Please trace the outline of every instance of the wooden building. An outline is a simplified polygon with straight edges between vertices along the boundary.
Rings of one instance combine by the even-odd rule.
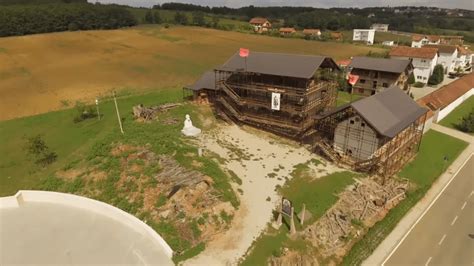
[[[216,87],[215,75],[214,71],[206,71],[194,84],[183,87],[183,98],[187,99],[191,99],[195,101],[203,103],[212,102],[215,98],[217,94]]]
[[[247,58],[240,57],[238,53],[234,54],[225,64],[215,70],[216,74],[216,81],[217,97],[215,103],[218,113],[240,123],[244,123],[295,139],[301,139],[314,133],[314,119],[317,114],[335,107],[337,95],[337,82],[333,79],[340,74],[339,68],[331,58],[320,56],[296,55],[269,53],[251,52]]]
[[[359,76],[357,83],[352,86],[352,93],[366,96],[378,93],[394,85],[398,86],[408,93],[410,87],[407,80],[414,70],[410,60],[406,59],[390,59],[382,58],[360,57],[354,57],[348,67],[350,74]]]
[[[315,125],[321,138],[315,142],[314,148],[333,161],[351,166],[358,171],[373,173],[382,176],[391,176],[399,171],[418,151],[422,136],[424,123],[426,117],[427,109],[421,107],[400,89],[394,86],[376,95],[359,100],[318,116]]]

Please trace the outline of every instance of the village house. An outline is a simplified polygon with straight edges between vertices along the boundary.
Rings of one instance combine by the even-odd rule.
[[[467,48],[466,48],[462,46],[458,46],[457,48],[458,50],[458,54],[455,65],[455,70],[456,72],[458,68],[461,72],[469,72],[472,70],[472,66],[473,52]]]
[[[343,40],[343,33],[339,32],[332,32],[331,31],[330,36],[332,40],[341,41]]]
[[[315,37],[319,38],[321,35],[321,31],[318,29],[304,29],[303,32],[304,35],[308,37]]]
[[[438,48],[428,48],[424,47],[420,48],[416,48],[404,46],[399,46],[397,47],[393,47],[389,53],[390,57],[394,59],[406,59],[411,60],[414,69],[413,74],[414,72],[415,82],[427,83],[429,78],[433,72],[438,60]]]
[[[458,54],[458,50],[456,46],[446,45],[426,45],[423,47],[428,48],[434,48],[438,49],[438,55],[437,64],[438,64],[442,65],[444,69],[444,73],[447,74],[454,71],[457,58]]]
[[[270,29],[271,29],[271,23],[266,18],[258,17],[254,17],[256,18],[252,18],[249,22],[253,27],[254,31],[259,33],[266,32]]]
[[[371,29],[374,29],[376,31],[383,32],[387,32],[389,27],[389,24],[384,24],[376,23],[371,25]]]
[[[215,105],[219,115],[224,118],[228,118],[239,123],[244,123],[295,139],[301,139],[315,132],[311,130],[314,123],[314,116],[319,113],[335,107],[337,94],[337,83],[334,78],[340,72],[335,62],[330,58],[322,56],[316,56],[272,53],[251,52],[247,58],[240,57],[238,53],[234,54],[225,64],[215,69],[218,94]]]
[[[412,37],[412,42],[411,47],[420,48],[425,45],[430,44],[440,44],[440,36],[432,35],[422,35],[414,34]]]
[[[283,27],[279,29],[279,32],[281,36],[288,36],[292,35],[297,31],[293,28],[291,27]]]
[[[348,67],[351,75],[356,75],[359,77],[356,83],[352,87],[352,93],[366,96],[375,94],[385,90],[395,85],[401,88],[408,94],[410,88],[407,80],[414,70],[410,60],[406,59],[390,59],[382,58],[360,57],[354,57],[351,63]]]
[[[441,44],[452,45],[463,45],[464,40],[462,39],[465,37],[461,36],[440,36],[440,42]]]
[[[353,41],[360,41],[364,42],[369,45],[372,45],[374,42],[375,34],[375,30],[373,29],[354,29],[353,32]]]
[[[420,146],[427,109],[421,107],[396,85],[380,93],[342,106],[332,111],[322,114],[317,117],[316,129],[322,134],[322,138],[315,145],[315,150],[321,153],[333,161],[351,166],[354,170],[359,171],[379,174],[381,176],[388,177],[398,172],[409,160],[415,156]]]

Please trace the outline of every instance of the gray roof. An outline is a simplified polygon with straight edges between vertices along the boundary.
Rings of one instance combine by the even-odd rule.
[[[198,90],[205,89],[210,89],[214,90],[216,89],[215,84],[215,75],[214,71],[207,71],[201,76],[199,80],[198,80],[192,85],[185,87],[196,91]]]
[[[374,70],[395,73],[400,73],[404,72],[410,63],[410,60],[398,59],[377,58],[367,57],[353,57],[351,64],[347,67],[353,68],[370,70]]]
[[[382,135],[392,138],[428,111],[427,109],[421,107],[412,99],[409,96],[396,86],[393,86],[380,93],[360,100],[352,103],[351,105],[376,131]]]
[[[235,54],[221,67],[217,69],[222,70],[234,71],[239,70],[263,74],[300,78],[308,79],[312,77],[320,66],[326,61],[330,61],[334,68],[338,67],[331,58],[321,56],[303,55],[289,54],[271,53],[255,52],[251,51],[247,58],[247,62],[245,64],[245,58],[240,57],[238,52]]]

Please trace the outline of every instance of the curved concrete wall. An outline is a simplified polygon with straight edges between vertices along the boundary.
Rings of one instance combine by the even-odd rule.
[[[133,230],[152,239],[157,244],[162,247],[166,254],[171,259],[173,251],[160,235],[149,226],[134,216],[120,209],[106,203],[88,198],[80,196],[64,193],[44,191],[19,190],[14,196],[0,198],[0,209],[5,208],[19,208],[23,202],[36,202],[60,204],[83,209],[94,212],[112,219],[124,224]]]

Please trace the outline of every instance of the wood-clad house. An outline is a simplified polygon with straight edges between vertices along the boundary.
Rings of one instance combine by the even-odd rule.
[[[418,151],[422,136],[424,123],[426,117],[427,109],[420,106],[396,85],[378,94],[358,100],[321,115],[317,118],[316,129],[321,133],[322,139],[315,143],[315,148],[334,161],[352,166],[355,170],[374,173],[384,176],[391,176],[399,171]]]
[[[238,53],[234,54],[225,64],[216,69],[216,87],[218,94],[215,103],[218,113],[240,123],[244,123],[295,139],[300,139],[311,134],[310,130],[314,124],[314,118],[316,114],[329,110],[335,106],[337,94],[337,83],[334,79],[334,75],[339,75],[339,69],[331,58],[320,56],[251,52],[247,58],[240,57]]]
[[[366,96],[375,94],[395,85],[398,86],[408,93],[409,89],[408,79],[414,70],[410,60],[406,59],[390,59],[382,58],[360,57],[354,57],[348,67],[350,74],[360,76],[356,83],[352,87],[352,93]]]

